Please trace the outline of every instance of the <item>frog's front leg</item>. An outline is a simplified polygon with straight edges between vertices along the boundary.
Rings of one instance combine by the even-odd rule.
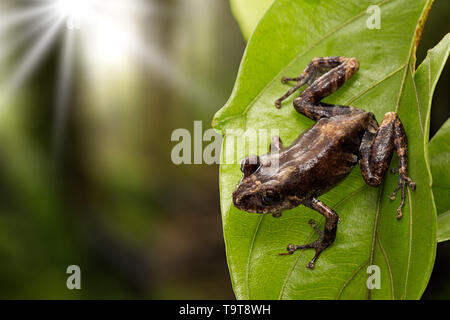
[[[338,214],[330,208],[317,199],[313,198],[304,203],[306,206],[322,214],[326,219],[324,231],[319,230],[315,224],[314,220],[310,220],[309,223],[315,230],[319,234],[319,238],[315,241],[311,243],[303,245],[296,245],[290,244],[286,247],[288,252],[280,253],[280,255],[288,255],[293,254],[296,250],[313,248],[315,250],[315,254],[313,258],[307,265],[308,268],[313,269],[316,261],[322,252],[333,243],[336,237],[337,226],[339,219]]]
[[[385,173],[389,166],[394,150],[396,151],[398,158],[398,165],[399,180],[396,188],[390,198],[391,200],[395,199],[397,193],[401,188],[401,202],[397,210],[397,217],[399,220],[402,216],[402,207],[404,206],[406,194],[405,193],[407,184],[413,191],[417,185],[407,176],[407,138],[402,123],[399,118],[397,113],[393,112],[387,112],[380,126],[375,132],[366,131],[362,139],[360,150],[359,162],[363,178],[370,186],[377,186],[381,184]]]

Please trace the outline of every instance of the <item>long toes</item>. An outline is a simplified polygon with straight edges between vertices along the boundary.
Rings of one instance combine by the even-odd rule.
[[[414,191],[416,188],[416,183],[409,177],[407,176],[403,178],[402,181],[403,184],[408,184],[410,188]]]
[[[402,185],[400,182],[396,187],[392,194],[391,193],[390,199],[391,201],[395,200],[396,196],[398,192],[402,186]]]
[[[292,252],[296,250],[297,248],[297,246],[293,244],[289,244],[287,247],[288,252],[289,251],[293,251]]]
[[[281,101],[277,100],[275,102],[275,107],[279,109],[281,108]]]
[[[293,244],[289,244],[287,247],[287,252],[279,253],[279,255],[289,255],[293,254],[296,250],[297,249],[295,245]]]
[[[402,209],[400,206],[397,210],[397,217],[396,217],[398,220],[402,218]]]
[[[314,269],[315,265],[316,264],[312,261],[311,261],[307,263],[306,267],[310,269]]]
[[[415,191],[416,187],[416,183],[409,178],[410,177],[404,177],[406,178],[402,178],[393,192],[390,197],[390,200],[394,200],[396,199],[396,195],[401,188],[403,193],[404,192],[405,186],[408,185],[411,189],[411,190]]]
[[[405,203],[406,195],[405,193],[406,189],[406,182],[404,181],[400,184],[401,186],[401,201],[399,206],[397,210],[397,219],[401,219],[402,217],[402,209]]]

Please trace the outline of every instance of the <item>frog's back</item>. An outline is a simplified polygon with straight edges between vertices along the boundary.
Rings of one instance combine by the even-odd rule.
[[[359,149],[362,136],[367,127],[367,122],[370,116],[369,113],[362,113],[350,116],[343,116],[320,119],[314,126],[303,133],[288,147],[281,152],[280,157],[280,163],[284,166],[294,166],[297,168],[293,172],[296,176],[293,180],[297,182],[295,187],[300,194],[311,193],[317,195],[324,193],[344,179],[350,172],[353,167],[357,162]]]

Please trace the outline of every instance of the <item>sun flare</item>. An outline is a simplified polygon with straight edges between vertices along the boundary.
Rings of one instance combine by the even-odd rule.
[[[142,21],[157,12],[158,8],[154,1],[134,0],[24,0],[24,5],[7,5],[0,12],[0,37],[3,43],[9,44],[0,48],[0,63],[6,63],[6,59],[15,61],[7,77],[3,78],[0,84],[0,110],[5,109],[31,76],[57,42],[62,42],[59,51],[61,56],[57,82],[55,86],[55,113],[54,136],[62,136],[70,97],[70,88],[73,82],[73,68],[83,67],[86,74],[98,83],[104,83],[117,78],[131,66],[139,63],[143,67],[164,77],[174,74],[170,63],[160,48],[154,46],[150,36],[144,37],[140,34],[144,28]],[[56,138],[57,142],[62,144],[62,138]]]

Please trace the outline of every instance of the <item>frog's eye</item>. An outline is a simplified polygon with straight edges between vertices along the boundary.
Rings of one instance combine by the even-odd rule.
[[[276,191],[272,190],[266,190],[262,195],[262,199],[265,204],[272,204],[280,201],[281,197],[280,196]]]
[[[243,172],[245,177],[255,172],[260,166],[260,161],[259,156],[253,155],[252,155],[243,159],[240,166],[241,171]]]

